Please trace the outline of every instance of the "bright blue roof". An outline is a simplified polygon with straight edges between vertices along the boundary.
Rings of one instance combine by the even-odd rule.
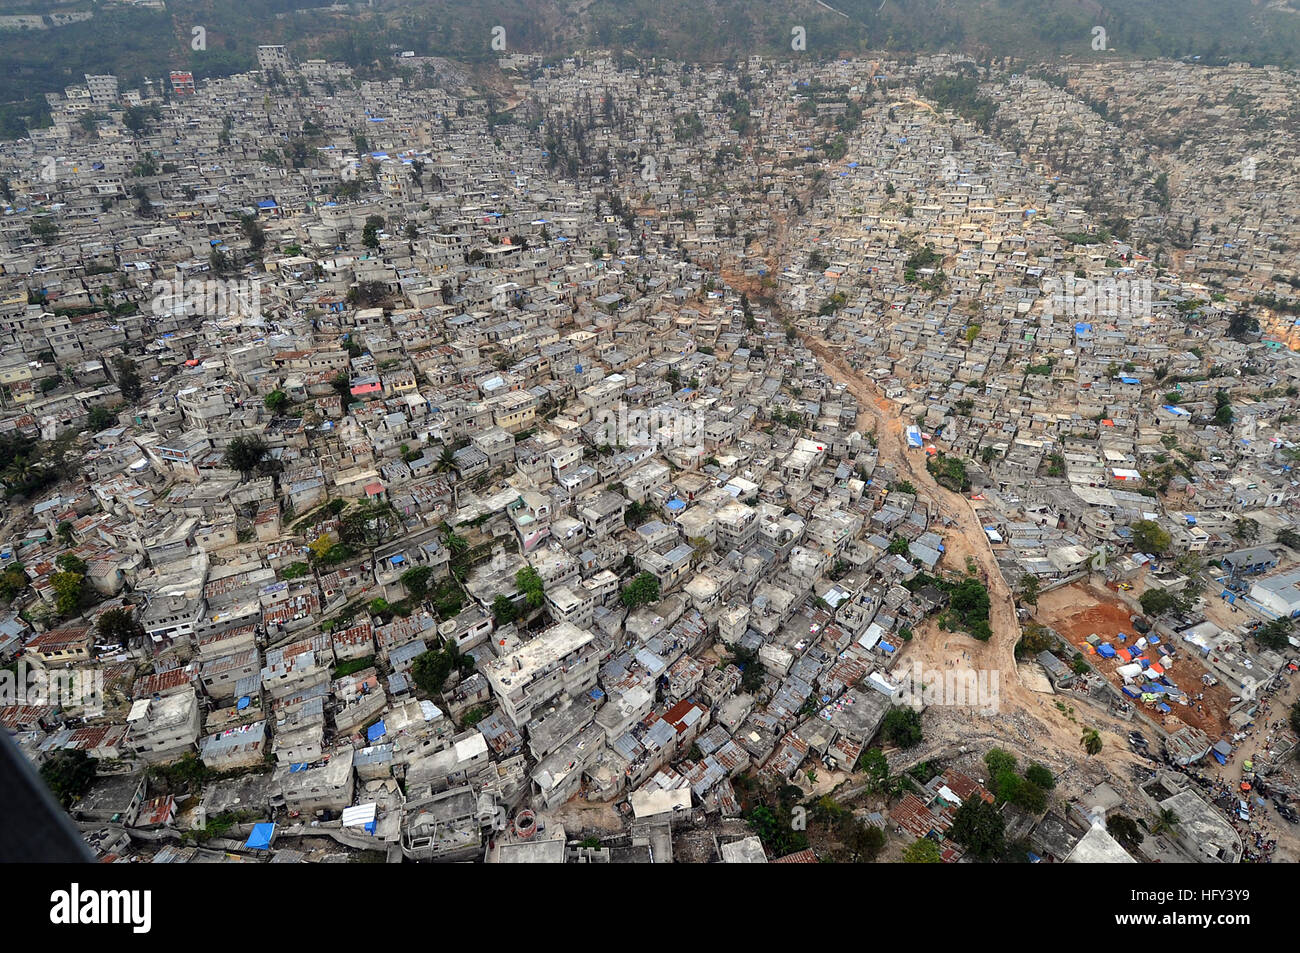
[[[246,842],[245,846],[251,849],[265,850],[269,848],[275,831],[275,823],[260,823],[255,825]]]

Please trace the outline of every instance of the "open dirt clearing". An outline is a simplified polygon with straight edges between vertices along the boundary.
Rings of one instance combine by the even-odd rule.
[[[1054,629],[1082,651],[1089,636],[1095,634],[1118,649],[1132,645],[1137,634],[1130,620],[1134,611],[1113,595],[1089,585],[1076,583],[1040,595],[1034,618]],[[1191,705],[1170,702],[1170,714],[1161,714],[1154,705],[1131,700],[1133,705],[1143,709],[1147,715],[1170,731],[1175,731],[1185,723],[1206,732],[1213,741],[1219,739],[1228,729],[1227,713],[1230,706],[1231,690],[1222,683],[1206,687],[1200,679],[1206,671],[1197,660],[1180,651],[1175,661],[1164,666],[1172,682],[1194,699]],[[1125,683],[1115,670],[1127,662],[1120,658],[1106,659],[1096,655],[1088,655],[1088,661],[1118,689]],[[1125,633],[1126,642],[1118,637]]]

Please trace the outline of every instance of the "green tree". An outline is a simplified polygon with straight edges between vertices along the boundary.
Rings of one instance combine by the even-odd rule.
[[[81,749],[57,749],[41,766],[40,775],[53,795],[67,808],[90,789],[97,775],[97,763]]]
[[[967,849],[976,859],[989,860],[1001,855],[1005,848],[1005,822],[998,810],[991,804],[976,796],[965,800],[954,815],[953,823],[948,833],[950,838]]]
[[[251,251],[259,257],[265,245],[265,233],[263,228],[255,215],[247,214],[240,217],[241,230],[249,242]]]
[[[1102,739],[1098,731],[1092,727],[1084,730],[1081,736],[1080,742],[1086,753],[1090,757],[1094,756],[1102,750],[1103,744]]]
[[[1038,814],[1044,812],[1047,807],[1047,795],[1043,788],[1030,782],[1026,779],[1020,779],[1020,783],[1016,792],[1010,801],[1018,807],[1031,814]]]
[[[516,586],[523,597],[528,610],[536,610],[544,604],[545,597],[543,580],[535,568],[528,566],[516,571]]]
[[[428,590],[428,583],[433,573],[432,567],[426,565],[411,568],[402,574],[401,581],[412,598],[419,600],[423,600]]]
[[[142,641],[146,633],[144,628],[131,608],[113,608],[102,613],[96,624],[98,639],[105,644],[118,644],[126,646]]]
[[[993,777],[991,786],[999,803],[1008,802],[1016,803],[1020,798],[1022,789],[1026,783],[1014,770],[1002,769]]]
[[[330,379],[330,384],[342,401],[346,408],[351,398],[351,379],[346,371],[341,371]]]
[[[742,673],[740,685],[742,691],[751,694],[755,693],[763,686],[765,679],[765,669],[755,650],[747,649],[737,644],[729,660],[729,664],[734,664],[742,669]]]
[[[113,425],[116,419],[113,413],[106,407],[101,405],[97,405],[88,412],[88,428],[93,432],[99,432]]]
[[[50,578],[50,582],[55,594],[55,607],[61,617],[67,617],[75,615],[78,611],[86,594],[83,584],[84,578],[83,574],[72,572],[56,572]]]
[[[57,238],[60,232],[58,224],[47,214],[33,219],[29,227],[33,237],[47,245],[51,245]]]
[[[1135,851],[1144,840],[1144,835],[1139,825],[1131,818],[1122,814],[1113,814],[1106,820],[1106,829],[1117,842],[1128,851]]]
[[[435,697],[440,693],[454,666],[454,658],[449,652],[438,650],[430,650],[416,657],[411,668],[412,679],[420,690],[430,697]]]
[[[440,540],[443,546],[448,549],[454,559],[465,554],[469,548],[469,542],[462,536],[458,535],[450,525],[444,522],[441,527]]]
[[[119,355],[114,361],[114,370],[118,386],[124,398],[128,401],[133,403],[139,400],[143,392],[142,382],[134,363],[124,356]]]
[[[922,740],[921,714],[911,707],[898,706],[890,709],[882,722],[881,733],[886,740],[900,748],[912,748]]]
[[[382,216],[374,215],[367,217],[363,230],[363,236],[362,241],[365,246],[372,249],[378,249],[380,244],[379,232],[383,229],[385,222]]]
[[[1153,835],[1158,835],[1162,833],[1174,833],[1181,820],[1175,811],[1170,808],[1161,808],[1157,814],[1150,829]]]
[[[1230,395],[1223,389],[1216,391],[1216,408],[1212,420],[1217,426],[1226,427],[1231,425],[1235,416],[1230,400]]]
[[[660,584],[658,579],[653,573],[643,572],[623,588],[620,597],[622,602],[628,609],[633,609],[641,605],[650,604],[658,601],[660,597]]]
[[[1040,590],[1040,583],[1038,577],[1031,573],[1026,573],[1021,576],[1019,596],[1021,601],[1027,605],[1037,606]]]
[[[1288,617],[1280,617],[1272,620],[1256,629],[1254,633],[1255,638],[1260,645],[1275,651],[1284,651],[1290,646],[1290,639],[1293,629],[1293,621]]]
[[[1170,534],[1153,521],[1147,520],[1134,522],[1131,527],[1134,548],[1141,552],[1153,554],[1161,554],[1167,552],[1172,542]]]
[[[1052,790],[1055,786],[1055,779],[1050,769],[1038,762],[1033,762],[1025,772],[1026,779],[1043,790]]]
[[[278,389],[274,390],[264,398],[264,406],[273,414],[279,415],[289,403],[289,397],[284,391]]]
[[[513,601],[507,596],[499,593],[494,599],[492,605],[492,614],[497,625],[505,625],[515,621],[518,616],[518,611]]]
[[[27,588],[29,581],[21,564],[12,559],[0,574],[0,598],[10,602],[20,593]]]
[[[1300,550],[1300,534],[1294,530],[1287,528],[1279,531],[1276,535],[1276,542],[1293,550]]]
[[[939,845],[932,839],[923,837],[917,840],[903,850],[902,856],[903,862],[911,864],[923,863],[928,864],[941,862],[941,853]]]
[[[1175,608],[1178,602],[1177,598],[1171,593],[1164,589],[1156,588],[1151,588],[1142,593],[1138,600],[1145,614],[1155,617],[1161,615]]]
[[[222,456],[226,466],[239,472],[245,481],[262,464],[269,452],[269,448],[265,440],[258,434],[246,437],[237,437],[231,440]]]
[[[985,763],[989,771],[989,777],[995,778],[1004,771],[1014,771],[1017,763],[1016,756],[1001,748],[995,747],[987,752],[984,758]]]
[[[884,832],[876,826],[854,818],[849,813],[848,818],[849,825],[844,840],[850,861],[857,863],[874,861],[884,848],[886,841]]]
[[[355,545],[364,545],[373,550],[390,538],[402,525],[400,516],[390,502],[380,499],[375,499],[357,504],[345,512],[340,522],[340,534],[343,542]]]

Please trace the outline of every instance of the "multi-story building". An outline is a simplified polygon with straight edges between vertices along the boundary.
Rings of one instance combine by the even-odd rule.
[[[188,752],[193,752],[200,733],[200,711],[196,693],[192,687],[186,691],[160,698],[141,698],[134,703],[127,717],[128,734],[127,739],[128,746],[148,763],[164,763],[178,759]]]
[[[84,74],[91,101],[96,105],[111,105],[116,103],[119,97],[118,77],[111,74],[94,75],[90,74]]]
[[[591,633],[568,622],[562,622],[548,629],[532,641],[489,663],[485,673],[506,715],[516,727],[523,727],[531,720],[535,709],[558,696],[573,697],[591,688],[595,682],[600,659]]]

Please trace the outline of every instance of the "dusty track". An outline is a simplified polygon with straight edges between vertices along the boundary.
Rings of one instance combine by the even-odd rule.
[[[966,668],[998,670],[1001,708],[991,717],[972,708],[936,707],[927,712],[923,758],[953,754],[961,747],[982,751],[997,744],[1027,759],[1040,760],[1058,773],[1058,793],[1083,795],[1103,779],[1120,790],[1135,793],[1134,766],[1143,763],[1130,752],[1123,738],[1129,724],[1088,707],[1072,716],[1057,709],[1053,698],[1030,691],[1021,684],[1013,651],[1021,632],[1012,595],[971,502],[938,485],[926,469],[922,453],[908,453],[899,406],[879,393],[868,379],[850,367],[832,344],[799,328],[801,338],[833,380],[844,383],[861,405],[856,428],[863,433],[877,431],[879,460],[892,466],[927,497],[941,518],[952,521],[945,530],[946,564],[964,573],[967,555],[973,557],[989,590],[992,637],[986,644],[964,634],[940,632],[928,625],[908,644],[905,663],[917,658],[925,669]],[[788,220],[778,220],[778,231],[766,257],[775,273],[793,253]],[[1097,757],[1085,758],[1080,739],[1084,726],[1103,730],[1103,749]],[[800,315],[787,314],[778,303],[777,314],[797,323]],[[803,197],[810,212],[815,200],[811,190]],[[914,763],[919,749],[912,749],[904,760]]]
[[[1137,761],[1120,737],[1131,726],[1091,708],[1076,708],[1074,719],[1057,709],[1052,698],[1028,690],[1021,682],[1013,651],[1021,633],[1013,594],[1001,571],[972,502],[938,484],[926,468],[924,453],[906,448],[904,426],[898,406],[881,395],[867,378],[851,368],[834,347],[815,335],[800,334],[831,378],[846,385],[861,406],[857,426],[860,432],[876,431],[880,463],[888,464],[916,488],[947,527],[942,528],[946,550],[945,566],[965,573],[967,556],[973,559],[989,591],[992,637],[986,644],[962,633],[942,632],[932,625],[918,627],[905,661],[919,660],[925,669],[966,668],[997,672],[1000,695],[998,714],[988,715],[971,708],[932,708],[927,714],[925,757],[950,753],[960,745],[985,749],[996,744],[1048,765],[1058,772],[1068,771],[1080,795],[1103,778],[1099,768],[1119,787],[1132,788],[1132,767]],[[1103,751],[1095,758],[1086,760],[1079,740],[1084,726],[1105,730]],[[1073,707],[1074,698],[1061,699]]]
[[[1014,659],[1014,647],[1021,634],[1012,593],[1004,578],[971,502],[938,484],[926,468],[924,452],[906,449],[903,424],[897,406],[883,398],[865,378],[851,369],[824,340],[804,334],[805,343],[818,357],[827,373],[835,380],[845,384],[864,409],[859,415],[858,428],[865,433],[874,419],[880,460],[890,465],[919,491],[943,520],[951,524],[945,534],[945,562],[950,568],[965,572],[967,556],[973,558],[989,591],[992,638],[988,643],[955,634],[950,637],[968,657],[966,661],[975,667],[998,668],[1002,673],[1004,687],[1020,686]],[[961,654],[949,657],[961,660]],[[939,654],[939,662],[948,660]]]

